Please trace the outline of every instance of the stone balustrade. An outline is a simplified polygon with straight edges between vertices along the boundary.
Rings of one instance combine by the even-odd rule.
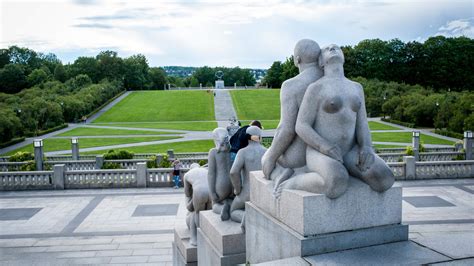
[[[423,152],[419,154],[420,161],[447,161],[463,159],[465,155],[463,152],[458,152],[452,151],[450,152]],[[385,162],[389,163],[390,162],[400,162],[405,155],[407,154],[403,153],[379,153],[378,156],[382,158]]]
[[[132,187],[136,187],[137,183],[137,177],[136,170],[124,169],[114,169],[112,170],[100,170],[78,171],[66,171],[64,177],[65,188],[109,188]]]
[[[0,162],[0,172],[5,172],[18,171],[22,170],[20,168],[24,165],[28,164],[28,162]]]
[[[66,170],[91,170],[95,169],[96,165],[96,161],[94,160],[78,160],[76,161],[72,160],[69,160],[65,161],[45,161],[43,164],[52,166],[58,164],[65,164],[66,166]]]
[[[469,178],[474,177],[474,160],[467,161],[460,161],[430,162],[415,162],[415,175],[416,179],[424,179],[447,178]]]
[[[405,177],[405,163],[403,162],[390,162],[392,163],[387,163],[390,168],[392,171],[396,179],[400,179],[404,177]]]
[[[52,171],[30,171],[26,172],[0,172],[0,190],[14,190],[37,189],[50,189],[54,188],[52,183],[54,172]]]

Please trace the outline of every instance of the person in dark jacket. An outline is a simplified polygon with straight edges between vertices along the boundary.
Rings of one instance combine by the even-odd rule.
[[[231,159],[231,163],[233,163],[235,159],[237,153],[240,149],[244,148],[248,145],[248,141],[250,137],[251,136],[246,133],[247,128],[251,126],[256,126],[260,128],[260,129],[264,129],[263,128],[259,120],[253,120],[250,124],[242,127],[232,136],[230,140],[231,148],[230,153]]]

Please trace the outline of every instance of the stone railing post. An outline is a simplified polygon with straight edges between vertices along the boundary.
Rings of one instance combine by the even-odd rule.
[[[43,153],[43,140],[41,139],[36,139],[33,141],[34,149],[34,156],[35,160],[36,168],[37,171],[41,171],[44,169],[43,166],[43,160],[44,162]]]
[[[71,138],[71,143],[72,155],[72,159],[75,160],[79,160],[79,139],[77,138]]]
[[[412,145],[413,149],[414,157],[416,161],[419,161],[419,157],[420,139],[420,131],[413,131],[412,134]]]
[[[415,179],[416,177],[416,161],[414,156],[405,156],[403,157],[403,161],[405,164],[405,178],[406,180]]]
[[[163,155],[161,154],[157,154],[156,157],[156,163],[158,169],[160,165],[163,160]]]
[[[170,160],[175,158],[174,151],[173,149],[169,149],[167,150],[168,158],[169,160],[170,158]]]
[[[472,160],[473,158],[473,147],[472,149],[473,141],[473,132],[471,131],[465,131],[464,134],[464,144],[465,156],[465,160]]]
[[[96,160],[95,169],[101,169],[104,163],[104,156],[102,155],[98,155],[97,157],[96,155]]]
[[[53,184],[55,189],[64,189],[65,181],[65,171],[66,167],[65,164],[57,164],[53,166],[54,173],[53,176]]]
[[[137,163],[136,175],[137,183],[137,187],[141,188],[145,188],[146,186],[147,168],[146,162],[141,162]]]

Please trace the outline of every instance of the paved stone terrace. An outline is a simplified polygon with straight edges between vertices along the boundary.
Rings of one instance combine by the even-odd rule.
[[[186,213],[182,189],[158,188],[159,189],[116,189],[0,192],[0,265],[59,265],[82,264],[137,264],[172,265],[171,244],[173,237],[173,229],[178,220],[182,222]],[[410,225],[410,238],[418,244],[439,253],[441,257],[465,263],[474,258],[474,179],[442,180],[404,182],[403,222]]]

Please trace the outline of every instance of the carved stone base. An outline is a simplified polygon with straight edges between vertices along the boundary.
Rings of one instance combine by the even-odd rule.
[[[210,211],[200,211],[200,227],[198,230],[198,265],[233,265],[243,263],[245,263],[246,256],[245,251],[245,233],[243,233],[240,227],[240,223],[237,223],[230,220],[226,221],[221,221],[220,216]]]
[[[197,247],[190,244],[189,242],[190,236],[190,232],[186,226],[177,226],[174,231],[173,254],[173,266],[193,265],[197,265]]]

